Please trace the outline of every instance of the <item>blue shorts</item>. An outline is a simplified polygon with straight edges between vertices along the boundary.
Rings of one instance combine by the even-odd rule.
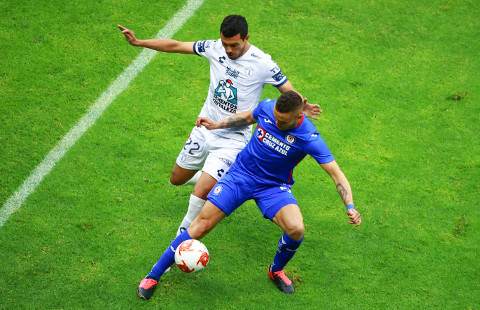
[[[231,169],[212,189],[208,195],[208,200],[221,210],[228,216],[247,200],[254,199],[257,205],[265,218],[272,220],[280,209],[287,205],[292,204],[298,205],[297,201],[291,191],[291,186],[286,184],[266,184],[247,174],[241,172],[235,169]]]

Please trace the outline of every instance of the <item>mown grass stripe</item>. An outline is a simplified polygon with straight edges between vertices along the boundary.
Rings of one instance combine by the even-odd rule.
[[[63,157],[66,153],[96,121],[116,98],[120,94],[127,88],[130,83],[145,67],[152,60],[156,53],[152,50],[144,49],[136,58],[115,80],[100,96],[91,107],[87,113],[82,117],[47,155],[43,160],[32,172],[19,188],[14,192],[4,204],[0,210],[0,228],[4,225],[11,215],[18,210],[29,196],[34,192],[45,176],[49,174],[54,167]],[[195,12],[202,4],[204,0],[189,0],[167,23],[156,35],[157,38],[171,38]]]

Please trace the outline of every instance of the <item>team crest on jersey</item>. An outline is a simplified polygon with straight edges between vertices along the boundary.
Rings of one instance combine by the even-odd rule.
[[[237,94],[237,88],[233,86],[233,82],[230,78],[225,80],[220,80],[214,92],[214,96],[213,100],[216,105],[225,110],[232,113],[236,113],[237,109],[237,103],[238,99]]]
[[[221,192],[223,188],[222,185],[217,185],[219,186],[216,186],[213,193],[218,196]]]
[[[287,135],[286,138],[287,142],[291,144],[293,144],[295,141],[295,137],[291,135]]]

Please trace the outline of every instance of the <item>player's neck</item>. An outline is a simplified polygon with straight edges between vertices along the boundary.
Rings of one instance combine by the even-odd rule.
[[[297,128],[301,126],[305,119],[305,114],[302,114],[302,116],[298,121],[296,126],[294,127]]]
[[[251,46],[251,44],[247,41],[244,49],[242,53],[237,59],[241,58],[243,55],[247,53]]]

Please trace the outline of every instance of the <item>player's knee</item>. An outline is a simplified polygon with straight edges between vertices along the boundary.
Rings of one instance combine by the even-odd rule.
[[[198,197],[205,200],[207,199],[208,194],[212,188],[211,184],[203,184],[197,183],[194,189],[193,194]]]
[[[287,229],[287,234],[292,238],[295,240],[300,240],[304,235],[305,230],[303,222],[297,222],[299,223],[294,223],[290,225],[289,226]]]
[[[177,186],[185,184],[186,181],[182,178],[181,177],[179,174],[174,171],[171,174],[170,179],[170,183],[173,185]]]

